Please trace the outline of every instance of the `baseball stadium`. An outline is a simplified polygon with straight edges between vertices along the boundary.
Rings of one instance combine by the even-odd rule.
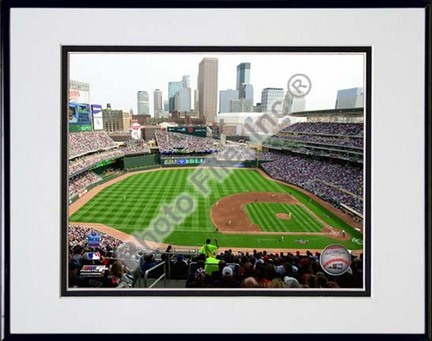
[[[363,288],[363,241],[364,179],[363,168],[364,135],[363,108],[301,112],[279,121],[275,132],[259,139],[246,134],[239,135],[237,127],[227,124],[212,128],[201,124],[148,125],[132,122],[128,130],[116,131],[75,129],[68,132],[68,219],[67,234],[69,269],[68,288],[217,288]],[[344,246],[351,254],[349,271],[335,277],[321,269],[319,259],[324,248],[335,244]]]

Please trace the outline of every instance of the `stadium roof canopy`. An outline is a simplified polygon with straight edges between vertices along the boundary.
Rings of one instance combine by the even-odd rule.
[[[319,116],[335,116],[335,115],[339,116],[343,116],[362,117],[364,114],[364,108],[350,108],[348,109],[334,109],[318,110],[308,111],[294,112],[290,115],[297,117]]]

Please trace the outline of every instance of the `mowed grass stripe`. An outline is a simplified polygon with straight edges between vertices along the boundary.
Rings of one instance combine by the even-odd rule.
[[[298,206],[298,210],[302,216],[303,218],[304,223],[308,225],[307,228],[310,232],[314,232],[321,231],[322,227],[323,227],[321,223],[318,221],[308,212],[302,207]]]
[[[264,231],[260,223],[260,218],[258,214],[258,208],[254,206],[246,205],[246,211],[250,219],[253,223],[257,225]]]
[[[263,231],[276,232],[319,232],[322,228],[321,224],[313,217],[299,206],[280,203],[251,203],[246,206],[246,210],[252,222],[259,226]],[[291,212],[293,217],[289,220],[285,220],[277,217],[277,213],[284,213],[288,214]]]
[[[314,232],[311,229],[310,225],[314,222],[311,220],[309,215],[305,214],[300,207],[296,206],[298,207],[290,207],[292,214],[292,218],[301,228],[304,232]]]
[[[274,213],[272,208],[268,204],[264,203],[259,203],[258,205],[260,220],[261,220],[260,225],[261,226],[266,226],[266,231],[280,231],[282,226],[281,221],[276,221],[278,220],[274,219],[275,213]]]
[[[277,228],[277,224],[270,224],[266,218],[268,214],[265,204],[259,203],[255,203],[253,204],[247,204],[246,207],[246,211],[248,214],[251,221],[260,227],[262,231],[277,231],[276,226]],[[270,229],[269,226],[273,226]]]
[[[303,230],[306,232],[318,232],[322,229],[322,225],[313,217],[301,207],[297,205],[293,205],[289,208],[292,210],[292,219],[296,219],[300,225],[301,225]]]
[[[289,221],[280,219],[275,215],[284,211],[283,204],[278,204],[268,205],[264,203],[263,204],[264,208],[267,213],[267,218],[269,225],[270,228],[267,230],[275,230],[279,232],[286,231],[288,231],[290,226]],[[278,208],[282,206],[281,210]]]

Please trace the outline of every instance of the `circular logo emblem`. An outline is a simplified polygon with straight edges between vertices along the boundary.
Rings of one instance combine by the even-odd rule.
[[[328,245],[322,252],[320,258],[320,263],[323,270],[330,275],[336,276],[344,274],[349,269],[351,262],[351,255],[347,248],[341,245]]]
[[[307,75],[299,73],[291,76],[287,83],[288,90],[293,96],[298,97],[304,97],[310,92],[312,85],[310,78]]]
[[[191,133],[195,130],[191,127],[189,127],[188,130],[189,133]]]

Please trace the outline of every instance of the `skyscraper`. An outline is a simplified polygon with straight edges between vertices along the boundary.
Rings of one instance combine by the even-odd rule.
[[[251,84],[243,83],[241,86],[241,93],[239,93],[239,98],[242,98],[246,100],[251,100],[253,103],[253,85]]]
[[[214,123],[217,111],[218,71],[218,58],[211,58],[205,57],[199,64],[198,81],[199,103],[199,110],[200,116],[204,116],[207,124]]]
[[[242,90],[243,92],[242,85],[244,83],[249,84],[250,82],[250,72],[251,64],[249,63],[242,63],[237,66],[237,77],[236,88],[239,92],[239,98],[246,98],[243,96]]]
[[[169,112],[173,112],[175,109],[175,96],[176,92],[182,89],[183,89],[183,83],[180,81],[173,81],[168,83],[168,88],[169,108]]]
[[[273,105],[277,102],[281,102],[279,106],[275,107],[276,110],[282,110],[282,107],[284,99],[284,90],[281,88],[266,88],[262,90],[261,101],[261,108],[262,112],[271,112],[273,108]]]
[[[159,116],[161,117],[159,118],[167,118],[169,115],[169,101],[167,100],[163,100],[163,114]]]
[[[194,92],[194,110],[195,112],[199,112],[199,93],[198,89],[195,89]]]
[[[182,89],[176,92],[175,97],[175,110],[179,111],[180,112],[190,112],[191,110],[191,89],[189,88],[185,88],[187,89]]]
[[[154,116],[155,118],[159,118],[161,115],[163,111],[162,92],[160,89],[156,89],[154,92]]]
[[[239,99],[231,100],[230,103],[230,112],[253,112],[253,104],[252,100],[247,100],[243,98]]]
[[[188,75],[184,75],[182,78],[183,89],[187,89],[190,88],[190,76]]]
[[[149,114],[149,96],[147,91],[138,91],[137,95],[137,99],[138,115],[144,115]]]
[[[298,112],[305,111],[305,98],[303,97],[294,96],[288,91],[287,90],[285,97],[283,105],[283,113],[286,114],[290,114],[294,112]]]
[[[238,100],[238,90],[235,90],[230,89],[226,90],[221,90],[219,93],[219,112],[222,113],[226,113],[230,112],[230,102],[233,100]]]

